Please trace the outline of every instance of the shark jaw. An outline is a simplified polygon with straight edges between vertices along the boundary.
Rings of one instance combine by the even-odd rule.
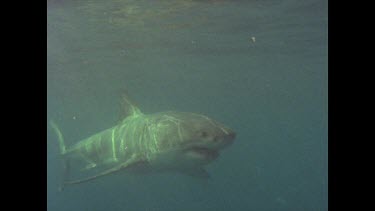
[[[204,165],[209,163],[215,160],[220,156],[219,151],[231,145],[235,136],[234,132],[233,134],[229,135],[231,136],[216,139],[215,143],[206,143],[194,144],[190,146],[185,149],[185,155],[187,158],[192,160],[193,162],[196,161],[196,162]]]
[[[200,159],[208,161],[212,161],[219,157],[219,153],[218,150],[211,149],[203,147],[193,147],[188,150],[187,154],[193,158],[198,159]]]
[[[215,160],[220,156],[219,152],[225,148],[226,148],[231,145],[232,145],[236,135],[235,132],[232,131],[228,129],[226,134],[221,134],[212,136],[211,138],[207,137],[202,139],[198,141],[193,142],[187,149],[186,151],[186,155],[191,159],[196,161],[201,164],[205,165]]]

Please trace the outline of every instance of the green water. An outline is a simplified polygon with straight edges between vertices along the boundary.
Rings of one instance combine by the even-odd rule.
[[[47,120],[54,119],[60,126],[68,146],[115,124],[121,119],[120,97],[125,91],[135,100],[145,114],[169,110],[175,110],[201,113],[216,119],[234,129],[237,134],[234,144],[223,152],[218,160],[207,168],[213,179],[204,184],[191,178],[173,174],[147,175],[139,178],[115,176],[69,188],[62,192],[57,191],[62,172],[57,140],[48,125],[47,178],[48,210],[77,210],[81,211],[112,210],[136,211],[151,210],[289,210],[327,210],[327,129],[327,2],[320,0],[299,1],[295,0],[276,1],[272,0],[193,0],[82,0],[78,1],[48,0],[47,5],[47,83],[48,89]]]

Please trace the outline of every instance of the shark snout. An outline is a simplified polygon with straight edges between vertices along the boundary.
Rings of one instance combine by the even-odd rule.
[[[228,139],[233,140],[235,139],[236,135],[237,134],[233,131],[230,131],[228,135],[227,136]]]
[[[236,133],[232,131],[230,132],[226,135],[225,134],[224,141],[228,143],[226,144],[231,144],[233,143],[236,136]]]
[[[227,130],[226,133],[223,134],[217,137],[213,140],[217,147],[221,149],[231,145],[233,143],[236,136],[236,133],[232,131]]]

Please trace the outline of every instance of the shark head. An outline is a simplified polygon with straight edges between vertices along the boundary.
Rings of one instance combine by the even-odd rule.
[[[195,165],[198,164],[204,165],[209,163],[217,158],[221,150],[231,145],[234,141],[236,135],[233,130],[214,120],[206,116],[194,113],[176,112],[171,112],[163,114],[163,120],[158,122],[168,129],[161,131],[161,146],[164,146],[179,152],[179,158]]]

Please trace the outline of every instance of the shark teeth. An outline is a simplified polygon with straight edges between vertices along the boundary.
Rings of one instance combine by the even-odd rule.
[[[218,157],[219,155],[219,154],[217,150],[213,150],[208,148],[200,147],[194,147],[190,150],[194,151],[194,152],[205,156],[205,157],[214,159]]]

